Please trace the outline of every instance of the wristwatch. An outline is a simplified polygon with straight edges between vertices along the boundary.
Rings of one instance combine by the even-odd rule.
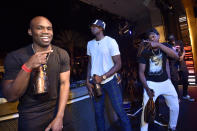
[[[104,80],[107,78],[106,75],[103,75],[102,78]]]

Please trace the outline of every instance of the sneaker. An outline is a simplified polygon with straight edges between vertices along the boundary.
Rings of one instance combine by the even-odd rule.
[[[192,102],[196,100],[188,95],[185,96],[183,96],[182,99],[187,100]]]

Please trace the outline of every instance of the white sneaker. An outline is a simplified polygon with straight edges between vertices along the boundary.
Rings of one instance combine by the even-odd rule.
[[[185,95],[187,96],[183,96],[182,99],[187,100],[192,102],[196,100],[195,99],[190,97],[189,95]]]

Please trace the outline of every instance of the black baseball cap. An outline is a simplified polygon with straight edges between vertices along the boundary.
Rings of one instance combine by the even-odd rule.
[[[97,19],[97,21],[96,19],[94,23],[92,23],[92,25],[96,25],[103,28],[104,30],[106,26],[106,23],[103,21],[99,19]]]

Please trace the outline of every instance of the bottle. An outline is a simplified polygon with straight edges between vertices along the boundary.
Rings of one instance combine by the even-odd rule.
[[[33,83],[34,87],[34,93],[35,95],[47,93],[48,91],[48,79],[46,74],[46,70],[47,66],[46,65],[42,65],[36,69],[34,73],[34,85]]]
[[[102,89],[100,85],[101,84],[94,84],[94,88],[95,96],[98,97],[102,95]]]
[[[102,95],[102,89],[100,84],[98,83],[95,82],[97,81],[93,80],[94,87],[93,92],[94,90],[94,94],[97,98],[98,97]],[[96,74],[93,75],[93,76],[95,80]]]

